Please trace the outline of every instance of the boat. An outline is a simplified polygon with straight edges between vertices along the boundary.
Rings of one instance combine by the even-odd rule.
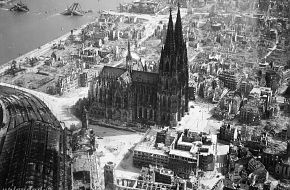
[[[63,12],[61,14],[65,15],[78,16],[82,16],[84,15],[84,11],[82,11],[82,10],[79,3],[74,3]]]
[[[11,6],[10,11],[27,12],[29,11],[29,8],[26,6],[28,5],[26,5],[20,1],[20,2],[16,4],[12,7]]]

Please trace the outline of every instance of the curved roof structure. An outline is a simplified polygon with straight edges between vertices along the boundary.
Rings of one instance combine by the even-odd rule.
[[[44,103],[44,102],[32,95],[23,91],[16,89],[4,86],[0,86],[0,105],[2,109],[2,118],[2,127],[7,127],[7,130],[11,130],[23,123],[37,121],[50,124],[54,127],[61,128],[60,124],[55,117]]]
[[[26,92],[13,88],[0,85],[0,189],[7,188],[18,188],[57,189],[66,185],[63,181],[63,174],[67,170],[65,165],[66,161],[66,144],[65,144],[67,132],[61,128],[60,123],[45,104],[38,98]]]

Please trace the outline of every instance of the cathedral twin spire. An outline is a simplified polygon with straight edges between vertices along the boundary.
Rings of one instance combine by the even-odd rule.
[[[126,58],[126,62],[129,61],[133,60],[132,59],[132,57],[130,47],[130,43],[128,39],[128,50]]]
[[[173,25],[172,16],[172,10],[170,7],[170,12],[169,19],[166,36],[164,47],[162,48],[161,53],[159,71],[161,72],[163,71],[168,72],[167,69],[168,68],[167,63],[164,63],[164,59],[169,58],[170,61],[173,61],[176,57],[180,58],[184,56],[184,51],[186,51],[185,43],[184,42],[183,37],[182,26],[180,10],[180,5],[178,2],[178,8],[176,20],[175,24],[175,28]],[[180,60],[180,63],[174,63],[178,65],[176,65],[172,62],[169,67],[171,67],[174,71],[174,68],[182,68],[183,66],[177,64],[183,64],[183,60]]]
[[[178,10],[175,24],[175,28],[173,27],[172,14],[172,10],[170,7],[170,13],[168,25],[167,30],[166,38],[165,42],[164,51],[170,54],[173,54],[175,51],[180,50],[184,43],[183,40],[182,26],[180,10],[180,5],[178,2]]]
[[[164,48],[165,52],[169,54],[170,55],[174,54],[175,50],[175,46],[174,33],[172,17],[172,10],[170,7],[170,13],[168,25],[167,30],[166,39]]]
[[[131,63],[132,59],[132,57],[130,47],[130,43],[128,39],[128,51],[126,57],[126,69],[130,71],[131,71],[132,67]]]
[[[175,45],[178,50],[181,49],[181,45],[182,47],[184,42],[183,39],[182,24],[181,20],[180,9],[180,5],[178,2],[178,9],[176,21],[175,26]]]
[[[171,61],[177,56],[182,56],[182,50],[184,50],[184,45],[182,27],[181,17],[180,10],[180,5],[178,2],[178,8],[176,20],[175,25],[175,29],[174,27],[172,17],[172,10],[170,7],[169,23],[168,21],[167,32],[164,47],[162,48],[161,53],[159,69],[159,71],[164,70],[164,66],[163,64],[164,58],[168,57]],[[128,52],[126,58],[126,64],[127,70],[130,66],[130,63],[128,62],[132,61],[132,57],[130,49],[130,43],[128,40]],[[177,67],[172,65],[166,68],[170,69],[168,68],[172,66],[176,68],[178,68]],[[185,50],[186,52],[186,47]]]

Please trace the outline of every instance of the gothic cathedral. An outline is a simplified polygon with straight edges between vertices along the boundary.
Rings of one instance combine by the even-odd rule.
[[[167,126],[175,126],[181,119],[188,110],[188,65],[186,44],[183,38],[180,10],[178,6],[178,11],[175,26],[173,24],[171,10],[170,13],[165,43],[161,51],[158,73],[153,73],[149,72],[145,69],[142,71],[133,70],[130,64],[132,57],[130,51],[130,45],[128,42],[128,54],[126,58],[126,68],[120,68],[105,66],[97,77],[91,82],[89,92],[89,99],[91,103],[89,113],[91,118],[127,122],[129,123],[134,122],[160,125]]]

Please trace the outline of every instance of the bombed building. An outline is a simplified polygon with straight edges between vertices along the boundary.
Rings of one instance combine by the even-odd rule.
[[[133,165],[138,168],[144,167],[148,167],[151,165],[167,168],[173,171],[176,175],[188,179],[192,173],[196,173],[199,169],[203,171],[213,171],[215,162],[217,141],[217,136],[215,135],[204,134],[192,131],[185,129],[184,132],[175,132],[167,127],[159,131],[153,131],[147,134],[143,141],[135,147],[134,151],[133,160]]]
[[[72,189],[71,185],[71,170],[69,162],[70,157],[67,153],[69,148],[68,146],[69,132],[65,129],[63,129],[60,123],[43,102],[34,96],[22,91],[8,87],[0,86],[0,189],[9,188],[23,188],[27,189],[31,188],[48,189]]]

